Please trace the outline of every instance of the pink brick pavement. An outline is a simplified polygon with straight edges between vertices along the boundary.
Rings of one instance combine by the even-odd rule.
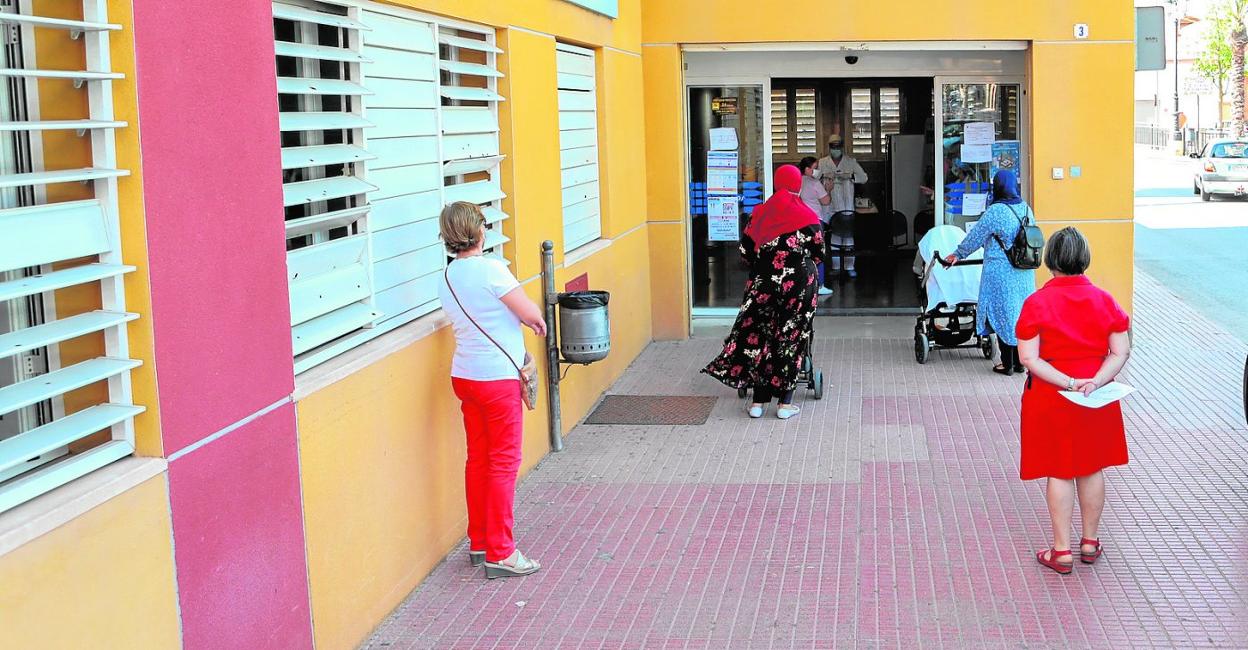
[[[836,319],[822,320],[816,356],[832,384],[824,401],[805,400],[803,414],[790,421],[746,419],[736,395],[696,372],[718,349],[715,337],[652,345],[610,392],[624,394],[701,394],[721,397],[706,426],[578,426],[565,452],[545,459],[522,483],[517,498],[517,536],[523,549],[546,564],[541,573],[527,578],[489,581],[468,566],[462,544],[364,644],[368,648],[1038,648],[1248,647],[1248,433],[1241,407],[1240,378],[1247,347],[1196,313],[1151,278],[1138,272],[1134,352],[1125,380],[1140,389],[1126,409],[1132,464],[1110,471],[1102,536],[1108,550],[1101,562],[1064,578],[1039,566],[1031,556],[1049,541],[1042,482],[1018,481],[1017,403],[1023,379],[994,376],[974,351],[937,352],[925,367],[914,364],[910,339],[838,338]]]

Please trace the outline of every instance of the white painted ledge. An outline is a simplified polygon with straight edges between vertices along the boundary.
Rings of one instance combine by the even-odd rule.
[[[165,472],[168,463],[162,458],[128,457],[79,478],[4,513],[0,514],[0,557],[83,515],[94,508]]]

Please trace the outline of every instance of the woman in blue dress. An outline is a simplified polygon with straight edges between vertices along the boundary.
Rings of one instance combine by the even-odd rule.
[[[1020,198],[1017,177],[1012,170],[1000,170],[993,179],[993,201],[954,253],[945,258],[947,263],[952,264],[964,259],[977,250],[984,249],[984,262],[978,302],[977,327],[980,335],[997,334],[1001,360],[992,371],[1006,375],[1024,371],[1018,355],[1015,329],[1025,299],[1035,291],[1034,271],[1015,268],[1008,259],[1005,252],[1012,244],[1024,220],[1034,220],[1034,214],[1029,206]]]

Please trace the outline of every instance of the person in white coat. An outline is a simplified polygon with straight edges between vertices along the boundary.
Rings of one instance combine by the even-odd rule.
[[[828,147],[829,155],[819,160],[818,166],[825,186],[831,197],[831,202],[827,209],[830,215],[843,211],[854,212],[854,185],[866,183],[869,177],[857,160],[845,154],[842,136],[834,135],[829,138]],[[839,253],[841,248],[853,248],[854,242],[852,235],[843,238],[828,231],[826,239],[829,249],[829,265],[835,275],[841,272],[841,257]],[[844,261],[845,270],[851,278],[857,277],[854,256],[845,256]]]

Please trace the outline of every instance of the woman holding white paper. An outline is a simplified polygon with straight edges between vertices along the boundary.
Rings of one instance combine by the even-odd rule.
[[[1054,277],[1025,301],[1016,328],[1019,355],[1029,374],[1022,399],[1020,477],[1025,480],[1047,477],[1047,502],[1053,529],[1052,547],[1037,553],[1038,562],[1064,575],[1072,571],[1071,520],[1077,487],[1082,522],[1081,561],[1092,564],[1103,554],[1098,529],[1105,498],[1104,468],[1129,462],[1120,403],[1116,402],[1097,408],[1080,406],[1062,396],[1061,391],[1078,391],[1087,396],[1114,380],[1129,357],[1129,318],[1109,293],[1093,285],[1084,274],[1092,257],[1086,240],[1078,230],[1070,226],[1055,233],[1047,244],[1044,261]]]

